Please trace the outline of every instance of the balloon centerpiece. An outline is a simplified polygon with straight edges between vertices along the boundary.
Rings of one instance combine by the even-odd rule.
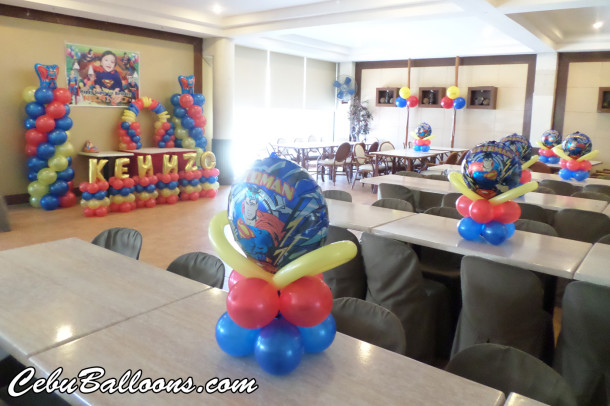
[[[558,131],[554,130],[546,130],[542,135],[541,140],[538,141],[539,148],[539,158],[540,162],[547,163],[556,164],[560,162],[560,158],[555,153],[552,149],[562,143],[562,138]]]
[[[449,176],[450,181],[463,195],[456,202],[456,208],[464,217],[458,224],[458,232],[465,239],[474,241],[483,239],[494,245],[499,245],[512,236],[515,230],[514,222],[520,217],[521,211],[520,206],[511,200],[537,188],[538,184],[534,182],[518,185],[521,178],[521,164],[519,159],[505,143],[490,141],[476,146],[467,153],[462,165],[462,173],[453,172]]]
[[[521,135],[514,133],[504,137],[499,141],[510,148],[520,161],[521,165],[521,174],[520,183],[523,184],[530,182],[532,177],[529,167],[539,159],[537,155],[532,156],[532,147],[528,139]]]
[[[397,107],[402,108],[408,107],[409,108],[414,108],[419,104],[419,100],[417,96],[411,94],[410,88],[405,86],[399,89],[399,97],[396,97],[395,103]]]
[[[414,149],[415,151],[428,152],[430,148],[431,139],[433,138],[431,126],[427,123],[420,123],[413,134],[415,138],[415,144]]]
[[[553,148],[553,150],[561,159],[560,164],[561,168],[558,173],[562,179],[566,180],[573,179],[579,181],[584,181],[589,175],[589,171],[592,166],[590,160],[594,158],[599,152],[598,150],[592,150],[592,143],[589,137],[585,134],[577,131],[568,135],[563,141],[561,145]]]
[[[440,103],[442,108],[449,109],[459,110],[464,108],[466,104],[466,100],[462,97],[459,97],[460,93],[458,86],[451,86],[447,88],[446,95],[442,98]]]
[[[216,340],[222,350],[233,356],[254,355],[261,368],[271,374],[282,375],[292,372],[301,361],[303,352],[314,353],[324,351],[334,340],[336,326],[331,314],[332,294],[329,288],[319,276],[323,272],[345,263],[356,255],[357,250],[353,242],[343,241],[323,246],[328,230],[328,210],[321,190],[306,170],[294,163],[280,158],[273,154],[268,158],[256,161],[242,182],[233,185],[229,197],[228,210],[215,215],[209,226],[210,239],[219,256],[234,269],[229,278],[229,293],[227,297],[227,312],[220,317],[216,327]],[[225,237],[224,228],[229,223],[234,238],[248,258],[239,253]]]

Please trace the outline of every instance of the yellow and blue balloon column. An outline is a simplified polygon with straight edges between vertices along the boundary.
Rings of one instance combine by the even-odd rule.
[[[170,101],[174,108],[174,117],[172,120],[175,127],[175,133],[176,137],[175,146],[185,148],[196,149],[200,157],[205,150],[207,145],[207,138],[204,136],[205,132],[206,119],[203,113],[203,106],[205,103],[205,97],[201,94],[194,92],[194,76],[181,76],[177,77],[181,88],[181,94],[176,93],[171,96]]]
[[[597,150],[592,150],[592,143],[589,137],[585,134],[577,131],[566,136],[561,145],[553,148],[553,150],[561,159],[560,164],[561,168],[558,173],[562,179],[567,180],[573,179],[577,181],[583,181],[589,177],[589,172],[592,166],[590,160],[594,158],[600,152]]]
[[[41,84],[38,88],[32,86],[25,89],[23,95],[26,102],[25,111],[27,115],[24,124],[27,130],[25,134],[28,172],[30,203],[33,207],[41,207],[46,210],[53,210],[59,207],[72,207],[76,202],[76,197],[71,190],[74,176],[74,171],[71,166],[74,149],[69,139],[69,131],[73,123],[69,116],[70,110],[68,103],[71,99],[70,91],[65,88],[57,88],[58,65],[49,65],[35,64],[34,67]]]
[[[456,208],[463,217],[458,224],[458,232],[464,239],[474,241],[486,241],[494,245],[501,244],[513,235],[515,230],[514,222],[519,219],[521,212],[520,206],[511,200],[536,189],[538,185],[535,181],[520,185],[521,173],[521,163],[517,155],[504,143],[490,141],[476,146],[467,153],[462,165],[462,173],[453,172],[449,176],[450,181],[462,195],[456,202]]]
[[[261,368],[270,374],[285,375],[297,368],[304,354],[322,352],[332,344],[336,331],[336,325],[330,312],[332,307],[332,293],[321,277],[321,273],[348,261],[356,255],[357,249],[352,242],[344,241],[323,246],[329,223],[326,203],[319,187],[307,172],[296,164],[273,155],[268,158],[257,161],[249,171],[242,182],[233,185],[229,198],[228,211],[219,212],[212,220],[209,229],[210,239],[220,257],[234,269],[229,279],[229,293],[227,297],[227,312],[220,317],[216,327],[216,340],[222,350],[233,356],[254,356]],[[247,256],[240,254],[225,237],[224,228],[229,223],[234,237]]]
[[[556,164],[560,162],[560,158],[554,152],[553,148],[562,144],[562,138],[558,131],[554,130],[546,130],[542,135],[540,140],[538,140],[539,150],[539,162],[545,163]]]
[[[530,182],[532,178],[531,172],[528,168],[538,160],[538,155],[532,156],[532,147],[528,139],[521,135],[514,133],[499,140],[512,150],[514,154],[518,157],[521,163],[521,173],[520,184],[524,184]]]
[[[142,98],[132,101],[124,111],[118,128],[119,144],[119,149],[124,150],[136,150],[142,148],[140,124],[136,120],[141,109],[148,109],[155,113],[157,118],[154,125],[155,131],[154,137],[156,144],[159,148],[173,148],[175,139],[173,122],[168,121],[170,117],[164,106],[156,100],[146,97]]]

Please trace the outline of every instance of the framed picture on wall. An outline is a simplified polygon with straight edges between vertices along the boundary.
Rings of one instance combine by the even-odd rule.
[[[132,100],[139,98],[140,77],[139,73],[140,61],[139,52],[89,45],[65,43],[66,71],[68,87],[72,94],[71,105],[87,106],[122,107],[128,106]]]

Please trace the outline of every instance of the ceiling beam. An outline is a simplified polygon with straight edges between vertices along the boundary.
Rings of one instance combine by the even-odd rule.
[[[507,1],[497,1],[496,6],[497,10],[505,14],[523,13],[569,9],[593,7],[605,7],[609,6],[608,0],[509,0]]]

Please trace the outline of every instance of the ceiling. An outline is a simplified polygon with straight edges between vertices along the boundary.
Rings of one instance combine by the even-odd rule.
[[[0,0],[0,3],[202,37],[233,37],[235,44],[337,62],[531,53],[591,51],[610,50],[610,0],[289,0],[130,0]],[[599,20],[606,23],[596,30],[592,25]]]

